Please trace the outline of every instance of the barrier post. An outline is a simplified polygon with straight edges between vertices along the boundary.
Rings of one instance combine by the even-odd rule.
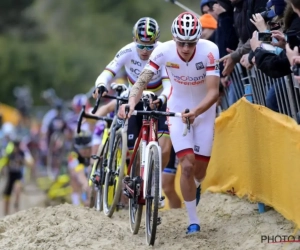
[[[252,87],[250,83],[248,84],[244,84],[245,96],[248,101],[252,103],[253,103],[253,100]],[[265,204],[263,203],[258,203],[258,209],[259,213],[264,213],[265,211]]]

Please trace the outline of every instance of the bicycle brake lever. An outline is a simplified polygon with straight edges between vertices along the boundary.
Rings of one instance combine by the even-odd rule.
[[[188,117],[186,117],[186,124],[187,124],[184,130],[183,135],[184,136],[186,136],[188,131],[189,133],[190,131],[190,121]],[[185,113],[189,113],[189,109],[187,109],[186,108]]]
[[[124,119],[127,119],[130,109],[130,107],[131,106],[127,105],[125,107],[125,114],[126,118]]]
[[[83,118],[83,117],[85,114],[85,104],[84,106],[83,104],[82,109],[80,113],[77,125],[77,133],[78,135],[81,131],[81,126]]]

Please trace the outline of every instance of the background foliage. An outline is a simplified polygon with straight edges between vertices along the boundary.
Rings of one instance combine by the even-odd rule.
[[[161,42],[171,39],[170,28],[173,19],[184,10],[172,4],[161,0],[54,0],[0,0],[0,77],[1,81],[0,102],[14,104],[12,91],[15,86],[30,86],[35,105],[41,103],[40,92],[46,88],[53,87],[59,96],[69,100],[75,93],[86,92],[94,85],[95,79],[119,49],[131,41],[132,37],[131,33],[134,23],[143,16],[151,16],[157,20],[161,29]],[[191,0],[181,0],[180,2],[199,12],[199,1]]]

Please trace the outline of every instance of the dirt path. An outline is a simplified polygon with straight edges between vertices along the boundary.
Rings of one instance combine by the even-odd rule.
[[[145,244],[144,225],[138,234],[133,236],[130,232],[128,222],[128,211],[116,212],[113,219],[109,219],[101,213],[96,212],[91,209],[64,204],[59,206],[44,208],[32,208],[6,217],[0,221],[0,249],[92,249],[150,249]],[[156,244],[152,249],[200,249],[227,250],[239,249],[244,250],[251,249],[300,249],[300,243],[284,243],[275,244],[261,243],[261,235],[290,235],[294,232],[293,224],[287,221],[275,211],[271,210],[262,215],[258,214],[256,205],[229,195],[205,193],[197,210],[201,218],[201,234],[185,236],[185,231],[187,224],[185,209],[161,211],[162,223],[158,228]]]

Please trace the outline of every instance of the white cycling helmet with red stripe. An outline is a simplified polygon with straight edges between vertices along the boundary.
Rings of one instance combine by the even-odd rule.
[[[199,39],[202,33],[202,28],[201,24],[198,19],[195,15],[189,12],[184,12],[177,16],[173,22],[171,29],[172,34],[174,38],[177,38],[184,41],[195,41]]]

